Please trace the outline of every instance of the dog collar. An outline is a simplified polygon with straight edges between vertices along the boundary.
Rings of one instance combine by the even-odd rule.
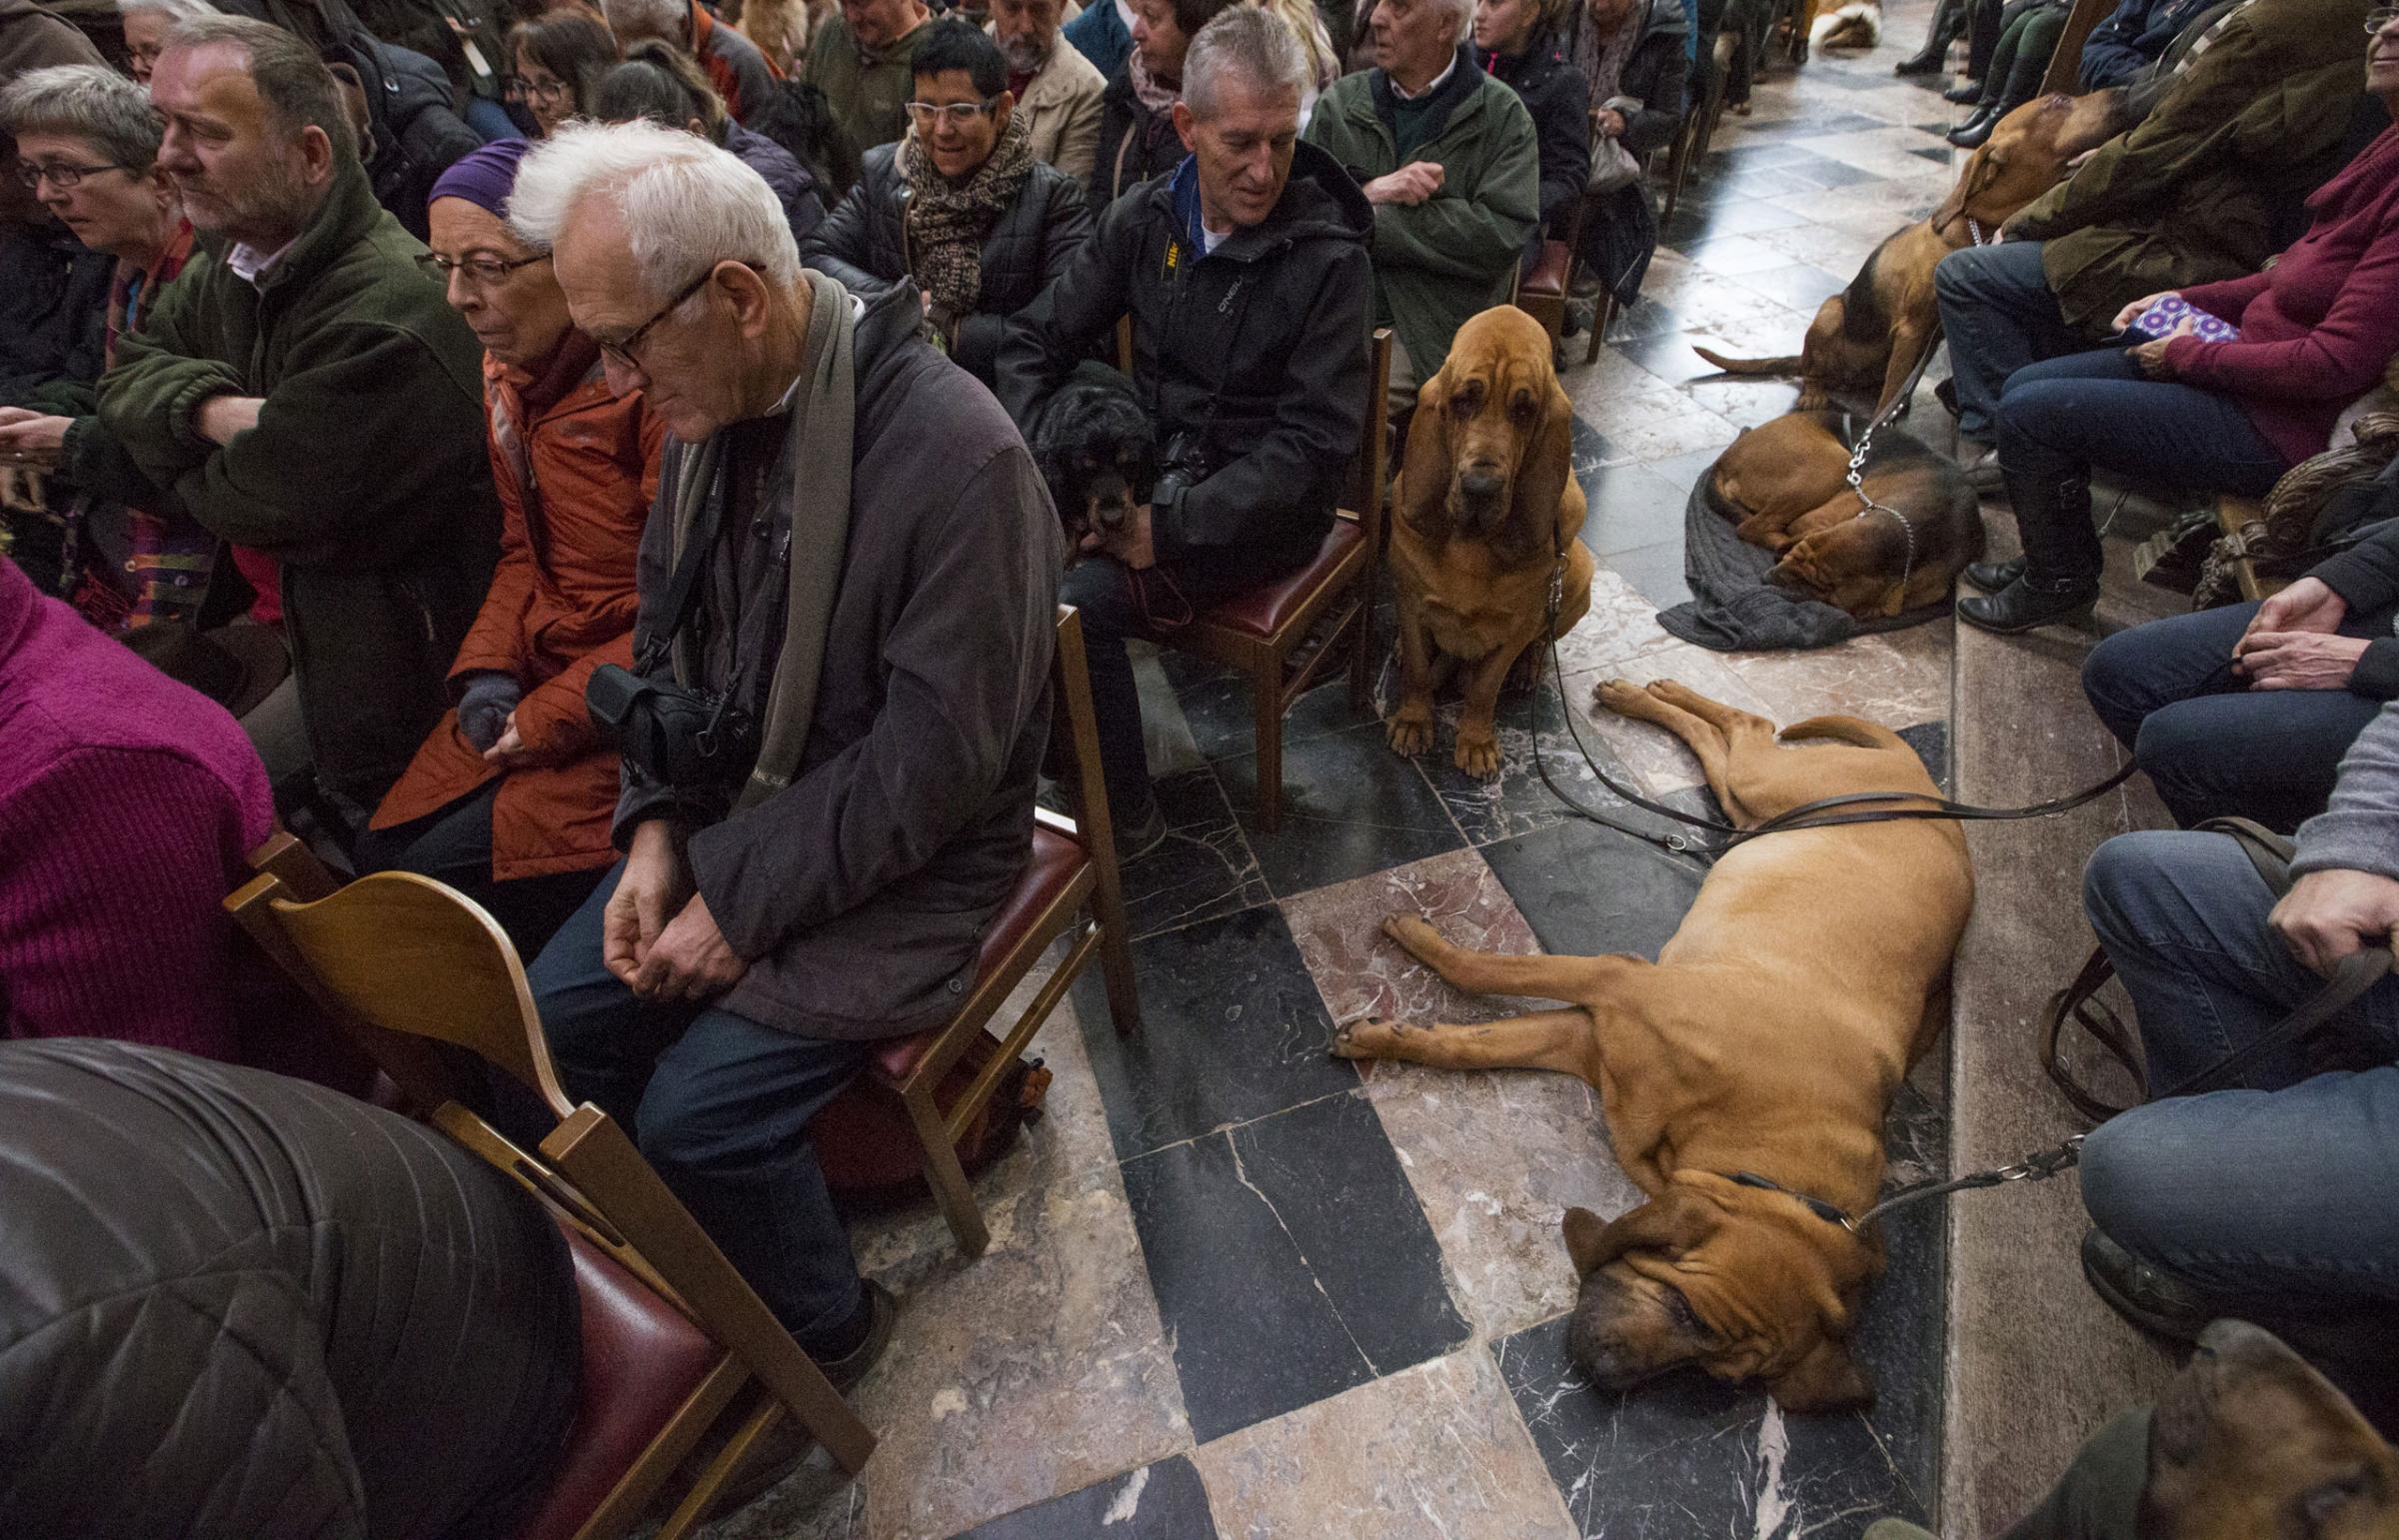
[[[1858,1232],[1858,1223],[1844,1210],[1830,1202],[1786,1186],[1762,1175],[1744,1170],[1720,1174],[1736,1184],[1756,1189],[1772,1191],[1793,1198],[1822,1220],[1839,1225],[1852,1233]]]

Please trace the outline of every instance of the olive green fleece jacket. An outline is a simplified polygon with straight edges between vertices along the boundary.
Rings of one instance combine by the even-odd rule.
[[[1457,96],[1438,129],[1407,160],[1439,163],[1445,176],[1439,192],[1419,205],[1375,204],[1371,240],[1375,320],[1392,324],[1419,383],[1438,371],[1460,324],[1486,308],[1506,303],[1516,268],[1538,222],[1539,165],[1536,127],[1517,92],[1480,71],[1467,50],[1459,50],[1455,76],[1439,89]],[[1399,169],[1394,137],[1377,104],[1388,88],[1380,68],[1346,75],[1324,91],[1302,137],[1330,154],[1360,185]]]
[[[312,221],[255,287],[227,266],[222,242],[208,241],[134,334],[119,339],[115,365],[100,380],[98,417],[113,472],[98,490],[276,558],[307,735],[321,781],[372,807],[449,704],[445,679],[453,655],[484,596],[497,558],[499,519],[486,443],[479,344],[415,260],[424,249],[375,199],[364,170],[348,161]],[[198,434],[197,413],[206,400],[226,394],[264,398],[256,427],[221,447]]]

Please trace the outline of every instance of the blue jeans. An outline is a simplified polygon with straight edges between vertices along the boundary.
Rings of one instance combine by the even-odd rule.
[[[2106,637],[2087,657],[2081,678],[2086,697],[2105,726],[2134,756],[2179,823],[2187,826],[2210,817],[2239,814],[2287,832],[2325,806],[2341,758],[2381,705],[2347,691],[2253,691],[2229,669],[2231,650],[2259,607],[2250,603],[2154,621]],[[2368,627],[2343,625],[2343,635],[2366,636]]]
[[[647,1159],[802,1346],[822,1357],[848,1346],[841,1336],[863,1305],[862,1287],[846,1230],[835,1210],[810,1137],[810,1123],[862,1069],[874,1044],[807,1038],[706,1004],[650,1005],[638,999],[603,963],[603,910],[625,869],[621,860],[527,970],[550,1047],[572,1098],[594,1102],[631,1131]]]
[[[2332,1035],[2375,1067],[2310,1075],[2300,1053],[2277,1052],[2247,1071],[2245,1086],[2148,1103],[2102,1124],[2084,1145],[2080,1178],[2085,1205],[2097,1227],[2136,1255],[2214,1295],[2262,1302],[2251,1319],[2332,1314],[2399,1303],[2399,980],[2388,977],[2358,1001]],[[2084,909],[2136,1008],[2151,1089],[2160,1092],[2259,1035],[2322,986],[2266,926],[2274,895],[2230,835],[2149,830],[2113,837],[2095,852],[2084,875]]]
[[[2092,469],[2114,472],[2159,489],[2262,497],[2289,466],[2229,396],[2142,377],[2124,349],[2112,347],[2031,364],[2007,378],[1998,406],[1997,459],[2009,482],[2026,558],[2037,573],[2095,583],[2102,568],[2102,551],[2083,488]],[[2036,490],[2029,500],[2017,495],[2018,487]]]
[[[1948,346],[1960,433],[1988,443],[1995,435],[1994,419],[2002,389],[2012,374],[2030,364],[2082,350],[2088,342],[2065,323],[2042,267],[2042,243],[2010,241],[1954,251],[1936,265],[1934,284],[1942,331]]]

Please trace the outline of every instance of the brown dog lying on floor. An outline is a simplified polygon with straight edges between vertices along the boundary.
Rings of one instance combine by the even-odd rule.
[[[1384,931],[1460,990],[1562,1000],[1571,1006],[1483,1024],[1415,1024],[1368,1017],[1338,1030],[1334,1053],[1462,1068],[1537,1067],[1578,1075],[1597,1088],[1616,1159],[1649,1200],[1609,1223],[1578,1207],[1564,1214],[1564,1236],[1582,1285],[1568,1331],[1571,1355],[1598,1384],[1616,1390],[1686,1363],[1726,1380],[1761,1379],[1779,1405],[1798,1412],[1863,1404],[1872,1390],[1845,1345],[1859,1290],[1881,1264],[1880,1243],[1829,1216],[1870,1207],[1882,1178],[1884,1114],[1901,1079],[1938,1028],[1932,1009],[1972,905],[1973,883],[1963,836],[1953,820],[1907,820],[1774,832],[1723,854],[1655,964],[1633,956],[1518,956],[1471,952],[1448,943],[1418,914],[1392,914]],[[1818,797],[1861,790],[1937,791],[1914,753],[1889,730],[1847,717],[1814,718],[1785,730],[1664,681],[1642,689],[1617,680],[1598,686],[1598,705],[1670,731],[1692,750],[1728,817],[1745,827]]]
[[[1958,572],[1981,557],[1985,534],[1974,489],[1952,461],[1888,425],[1875,434],[1860,481],[1871,508],[1845,482],[1854,434],[1866,424],[1835,411],[1794,412],[1742,433],[1721,455],[1707,475],[1702,496],[1711,511],[1734,524],[1740,539],[1782,557],[1768,577],[1777,586],[1812,596],[1861,620],[1887,619],[1946,598]]]
[[[1403,695],[1388,727],[1388,745],[1403,756],[1423,753],[1433,742],[1434,690],[1453,666],[1467,670],[1453,762],[1469,774],[1488,777],[1501,768],[1492,716],[1507,673],[1529,646],[1565,635],[1587,611],[1595,560],[1576,536],[1587,512],[1584,495],[1572,477],[1571,407],[1555,376],[1546,332],[1525,312],[1504,306],[1484,311],[1460,327],[1443,367],[1421,387],[1408,435],[1388,547],[1397,607]],[[1562,585],[1553,624],[1548,624],[1551,583],[1562,561]]]
[[[2287,1536],[2294,1540],[2399,1540],[2399,1453],[2370,1426],[2348,1398],[2275,1336],[2246,1323],[2222,1319],[2203,1331],[2196,1355],[2159,1397],[2151,1414],[2147,1477],[2140,1504],[2139,1531],[2144,1540],[2246,1540]]]
[[[1939,324],[1932,272],[1942,257],[1996,233],[2003,222],[2056,184],[2070,161],[2121,132],[2122,91],[2109,90],[2078,97],[2047,96],[2025,104],[2001,119],[1988,142],[1973,152],[1946,201],[1926,219],[1897,231],[1874,250],[1844,293],[1824,301],[1806,335],[1799,356],[1735,360],[1702,347],[1693,349],[1706,361],[1735,375],[1800,374],[1799,410],[1824,407],[1835,392],[1877,392],[1877,413],[1894,399],[1933,341]]]

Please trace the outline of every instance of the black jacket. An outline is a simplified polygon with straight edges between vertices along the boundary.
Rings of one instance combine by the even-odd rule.
[[[1091,236],[1092,223],[1079,185],[1048,164],[1037,163],[1018,198],[993,227],[981,246],[982,295],[977,311],[961,320],[951,344],[951,357],[987,384],[993,383],[1007,322],[1063,273]],[[898,144],[875,147],[865,155],[862,179],[802,247],[803,261],[863,295],[874,295],[913,272],[904,226],[911,191],[898,165]]]
[[[1170,113],[1153,113],[1137,96],[1130,80],[1130,60],[1111,76],[1106,91],[1097,155],[1088,192],[1090,207],[1096,212],[1105,211],[1116,198],[1147,181],[1174,171],[1188,153],[1175,129]]]
[[[1544,28],[1536,30],[1520,58],[1487,53],[1480,58],[1485,71],[1517,91],[1533,120],[1538,137],[1541,224],[1544,231],[1561,236],[1570,221],[1590,173],[1589,83],[1567,56],[1562,40]]]
[[[2355,533],[2356,542],[2318,564],[2307,574],[2329,586],[2347,605],[2341,634],[2370,639],[2347,686],[2352,693],[2376,700],[2399,700],[2399,635],[2393,635],[2399,618],[2399,462],[2372,481],[2337,492],[2317,520],[2316,538]]]
[[[115,266],[113,257],[89,251],[62,226],[48,224],[43,230],[9,225],[0,232],[0,405],[18,405],[39,388],[64,380],[90,382],[101,374],[108,302]]]
[[[805,242],[824,221],[828,214],[814,176],[788,149],[763,135],[749,130],[729,117],[724,120],[724,136],[720,145],[759,175],[776,194],[796,241]]]
[[[1620,141],[1637,162],[1670,142],[1684,117],[1688,87],[1687,61],[1682,47],[1688,24],[1678,0],[1650,0],[1634,45],[1620,72],[1616,95],[1642,104],[1625,115],[1626,125]],[[1582,233],[1582,257],[1623,306],[1635,301],[1657,242],[1657,223],[1644,178],[1614,192],[1595,205]],[[1588,13],[1579,5],[1572,10],[1578,25]]]
[[[1154,502],[1154,538],[1159,558],[1244,547],[1294,562],[1313,554],[1326,532],[1366,411],[1369,206],[1337,161],[1302,141],[1281,198],[1266,219],[1200,256],[1195,176],[1160,180],[1109,207],[1067,272],[1011,323],[1000,364],[1000,397],[1029,435],[1042,406],[1128,311],[1134,318],[1134,380],[1164,439],[1195,434],[1214,471],[1193,486],[1163,486]]]

